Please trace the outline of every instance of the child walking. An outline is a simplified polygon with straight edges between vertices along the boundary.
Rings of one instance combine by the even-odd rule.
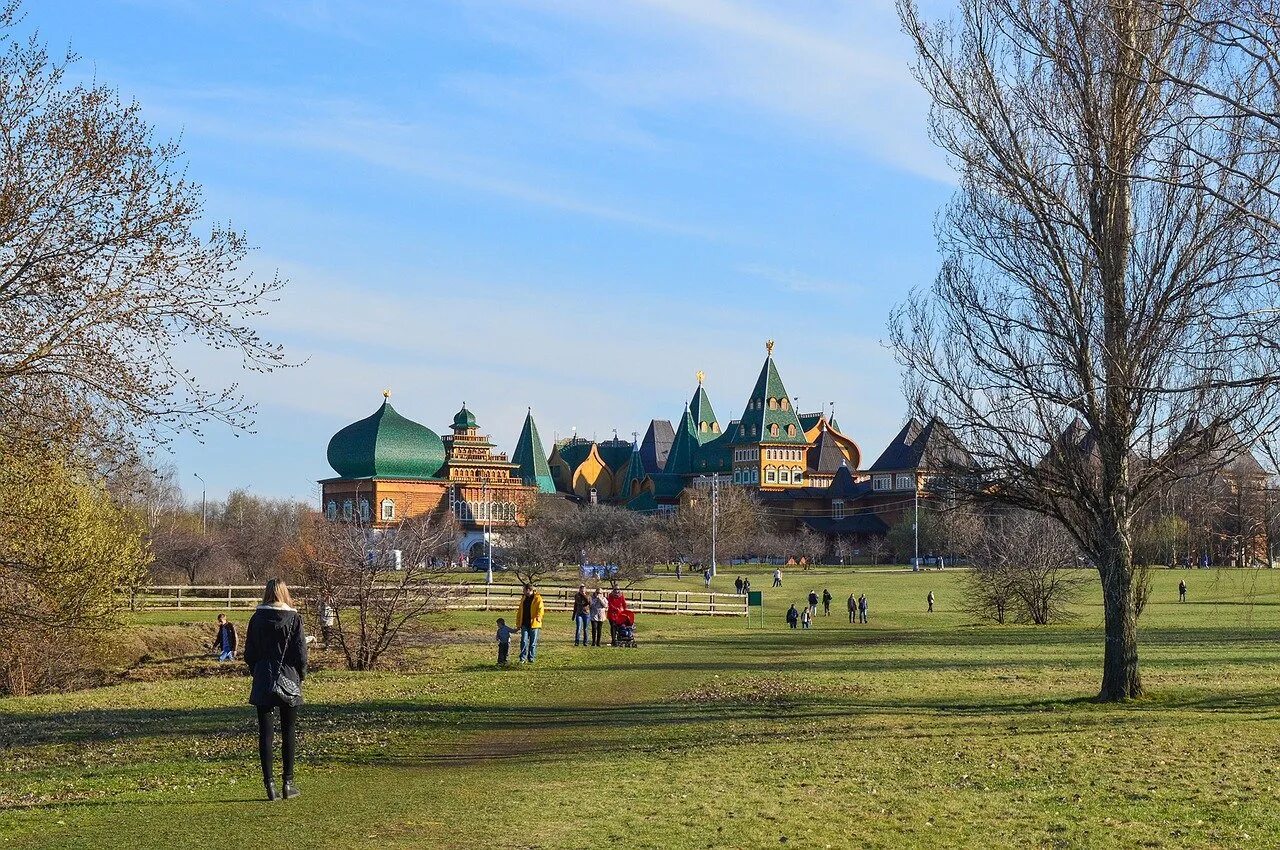
[[[497,618],[497,625],[496,637],[497,645],[497,664],[504,666],[508,663],[508,656],[510,645],[510,639],[514,630],[506,624],[504,618]]]

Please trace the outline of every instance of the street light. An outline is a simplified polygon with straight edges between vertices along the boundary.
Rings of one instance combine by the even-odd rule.
[[[491,524],[492,504],[489,500],[489,484],[486,478],[482,486],[482,497],[485,508],[485,515],[484,536],[486,552],[486,584],[490,586],[493,582],[493,570],[491,536]]]
[[[201,481],[202,487],[202,496],[201,500],[202,510],[202,535],[207,534],[206,484],[201,475],[197,473],[193,473],[195,478]]]

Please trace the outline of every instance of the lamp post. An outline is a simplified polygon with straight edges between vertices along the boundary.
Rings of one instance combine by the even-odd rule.
[[[484,534],[486,553],[486,584],[491,585],[493,581],[493,570],[491,536],[491,526],[492,504],[489,498],[489,484],[487,478],[483,483],[483,503],[485,507],[485,517]]]
[[[207,532],[206,482],[199,473],[193,473],[195,478],[201,481],[202,487],[202,496],[201,500],[202,512],[202,526],[201,531],[204,536]]]
[[[711,498],[712,512],[711,559],[711,574],[714,578],[717,574],[716,563],[717,559],[718,513],[718,485],[719,477],[718,473],[713,473],[712,478]]]

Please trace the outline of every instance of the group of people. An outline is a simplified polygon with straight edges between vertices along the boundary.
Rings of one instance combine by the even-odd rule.
[[[574,646],[602,646],[603,625],[607,622],[610,628],[610,646],[617,646],[621,632],[634,626],[634,613],[628,609],[625,596],[620,589],[614,588],[607,595],[598,587],[589,593],[585,584],[580,584],[575,594],[571,614],[574,625]],[[511,638],[514,633],[519,632],[520,645],[518,663],[534,663],[545,611],[543,596],[530,584],[526,584],[517,611],[515,629],[508,626],[504,618],[498,618],[495,638],[497,645],[497,663],[505,666],[508,662]]]
[[[747,595],[750,591],[751,586],[749,577],[739,576],[735,580],[735,589],[737,594],[742,595]]]
[[[816,590],[811,590],[807,598],[807,604],[800,608],[793,602],[785,614],[787,625],[793,629],[799,627],[805,629],[811,628],[813,620],[817,615],[818,606],[821,602],[824,616],[830,616],[830,608],[833,597],[828,588],[824,588],[820,597]],[[865,594],[857,595],[850,593],[847,603],[850,623],[868,624],[868,602]]]

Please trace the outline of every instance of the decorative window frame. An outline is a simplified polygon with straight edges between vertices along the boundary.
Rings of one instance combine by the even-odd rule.
[[[380,517],[381,521],[393,521],[395,518],[395,501],[387,497],[380,502]]]

